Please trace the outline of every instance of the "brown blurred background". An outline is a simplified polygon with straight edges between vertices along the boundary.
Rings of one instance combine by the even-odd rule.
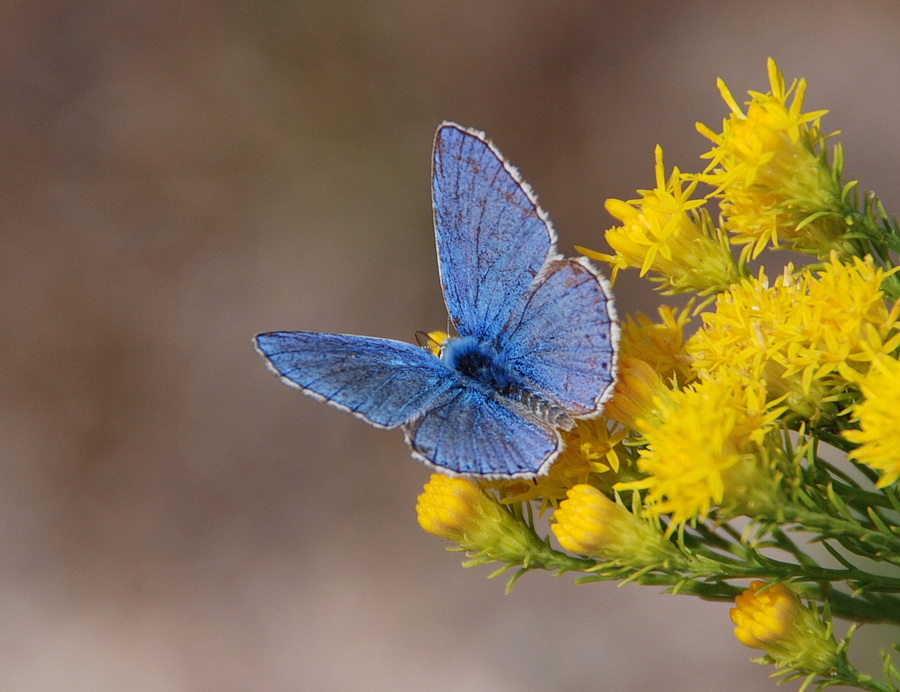
[[[382,433],[279,384],[250,346],[255,331],[278,329],[341,331],[412,340],[415,331],[446,326],[434,255],[429,186],[431,139],[443,118],[486,130],[534,187],[555,222],[566,255],[578,244],[602,248],[606,197],[632,198],[636,188],[653,186],[653,146],[662,143],[669,164],[697,171],[706,143],[693,129],[697,119],[717,128],[726,112],[714,82],[721,75],[738,95],[767,87],[765,59],[774,55],[788,76],[809,78],[808,107],[832,109],[825,126],[843,130],[848,172],[881,193],[889,210],[900,208],[895,169],[900,158],[900,3],[792,2],[385,2],[60,2],[4,2],[0,14],[0,326],[0,690],[769,690],[773,684],[732,636],[726,605],[661,595],[659,589],[571,584],[572,578],[527,574],[508,597],[485,567],[469,570],[415,524],[414,503],[429,472],[410,458],[399,432]],[[628,278],[616,286],[620,313],[651,309],[661,298]]]

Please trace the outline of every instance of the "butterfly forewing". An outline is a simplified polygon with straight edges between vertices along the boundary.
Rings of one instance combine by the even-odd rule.
[[[555,235],[545,215],[538,207],[533,196],[515,170],[485,138],[483,134],[454,124],[444,124],[439,128],[435,139],[432,183],[436,238],[441,279],[448,312],[461,335],[475,337],[484,342],[491,342],[498,334],[521,297],[526,292],[554,248]]]
[[[362,418],[376,426],[389,428],[398,426],[422,414],[441,393],[458,385],[458,375],[447,368],[442,361],[424,349],[404,342],[360,336],[303,332],[274,332],[256,335],[257,347],[284,381]]]

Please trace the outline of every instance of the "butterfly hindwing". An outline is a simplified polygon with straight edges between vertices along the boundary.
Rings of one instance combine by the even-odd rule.
[[[406,437],[416,457],[428,464],[456,474],[501,478],[525,477],[530,478],[545,472],[560,451],[562,444],[558,432],[539,421],[524,418],[498,402],[492,395],[475,388],[468,387],[450,391],[436,401],[422,417],[404,426]]]
[[[520,178],[517,172],[485,138],[483,134],[446,122],[436,132],[433,161],[433,198],[436,238],[441,278],[445,300],[451,319],[462,336],[474,336],[484,343],[492,341],[503,326],[520,298],[528,289],[554,249],[555,233],[527,185]]]
[[[441,360],[422,348],[404,342],[360,336],[303,332],[275,332],[256,335],[257,348],[268,360],[271,366],[287,383],[352,413],[379,427],[396,427],[423,413],[437,397],[458,383],[458,375],[446,367]]]
[[[499,338],[500,348],[508,364],[541,395],[557,403],[571,416],[578,417],[594,415],[611,395],[615,379],[618,330],[612,299],[605,281],[586,259],[562,259],[550,262],[533,288],[520,301]]]

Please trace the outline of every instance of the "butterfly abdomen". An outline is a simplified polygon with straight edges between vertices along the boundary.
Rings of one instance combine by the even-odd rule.
[[[508,399],[519,404],[528,412],[552,427],[568,431],[574,429],[576,421],[559,405],[542,397],[527,389],[516,387],[512,387],[506,394]]]

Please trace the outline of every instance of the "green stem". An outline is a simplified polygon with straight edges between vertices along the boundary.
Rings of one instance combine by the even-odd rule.
[[[873,692],[896,692],[896,688],[874,680],[871,676],[865,675],[853,666],[845,657],[836,671],[835,669],[834,675],[828,678],[829,682],[835,682],[852,687]]]
[[[858,568],[848,569],[839,569],[823,567],[813,563],[799,565],[776,560],[765,556],[760,556],[760,566],[745,568],[743,576],[748,578],[787,579],[797,581],[827,583],[845,583],[855,590],[863,590],[869,593],[900,593],[900,579],[886,576],[868,573]],[[900,619],[900,611],[896,616]]]
[[[768,547],[779,548],[793,555],[797,563],[779,560],[764,554],[754,547],[743,544],[740,559],[735,559],[710,548],[707,544],[696,539],[684,545],[691,551],[687,556],[688,565],[684,573],[707,579],[751,578],[827,582],[845,582],[868,591],[886,592],[900,592],[900,578],[896,578],[868,573],[854,566],[842,569],[822,567],[809,557],[776,526],[773,530],[773,541]]]
[[[811,431],[815,438],[845,453],[850,453],[859,446],[850,442],[839,434],[823,428],[814,428]],[[787,427],[798,432],[801,427],[800,422],[791,422]]]
[[[900,626],[900,601],[894,595],[868,594],[868,599],[864,599],[842,592],[829,589],[825,590],[820,585],[810,584],[803,587],[802,592],[815,600],[828,603],[834,616],[854,622],[891,624]]]
[[[575,557],[556,550],[543,542],[544,549],[532,552],[528,557],[527,563],[522,566],[528,569],[542,569],[562,573],[570,571],[586,571],[597,566],[598,562],[588,559]]]
[[[848,594],[830,589],[824,590],[816,584],[809,584],[800,589],[803,594],[816,601],[828,603],[833,616],[855,622],[862,622],[900,625],[900,601],[893,597],[876,597],[873,602],[853,597]],[[697,596],[704,600],[724,602],[732,602],[746,588],[720,581],[706,581],[688,578],[679,575],[658,573],[653,572],[642,575],[633,580],[638,584],[670,587],[668,591],[680,594],[688,594]],[[602,574],[579,579],[580,583],[593,581],[608,580]]]
[[[735,579],[739,578],[773,580],[773,579],[808,582],[831,583],[846,583],[856,589],[861,589],[869,593],[900,593],[900,579],[885,576],[869,574],[858,569],[833,569],[811,564],[800,565],[776,560],[762,555],[757,555],[757,564],[731,564],[725,565],[715,564],[706,557],[692,559],[690,575],[706,578],[720,578]],[[900,601],[895,601],[898,613],[894,616],[900,623]]]
[[[804,530],[814,529],[823,538],[850,539],[850,541],[841,541],[844,546],[856,553],[877,560],[900,555],[900,541],[897,537],[867,528],[858,522],[794,505],[783,509],[778,523],[790,522],[796,524]]]
[[[868,508],[873,506],[888,509],[895,509],[889,499],[882,494],[866,490],[842,483],[836,481],[832,481],[832,485],[837,493],[850,505],[859,511],[864,511]]]

